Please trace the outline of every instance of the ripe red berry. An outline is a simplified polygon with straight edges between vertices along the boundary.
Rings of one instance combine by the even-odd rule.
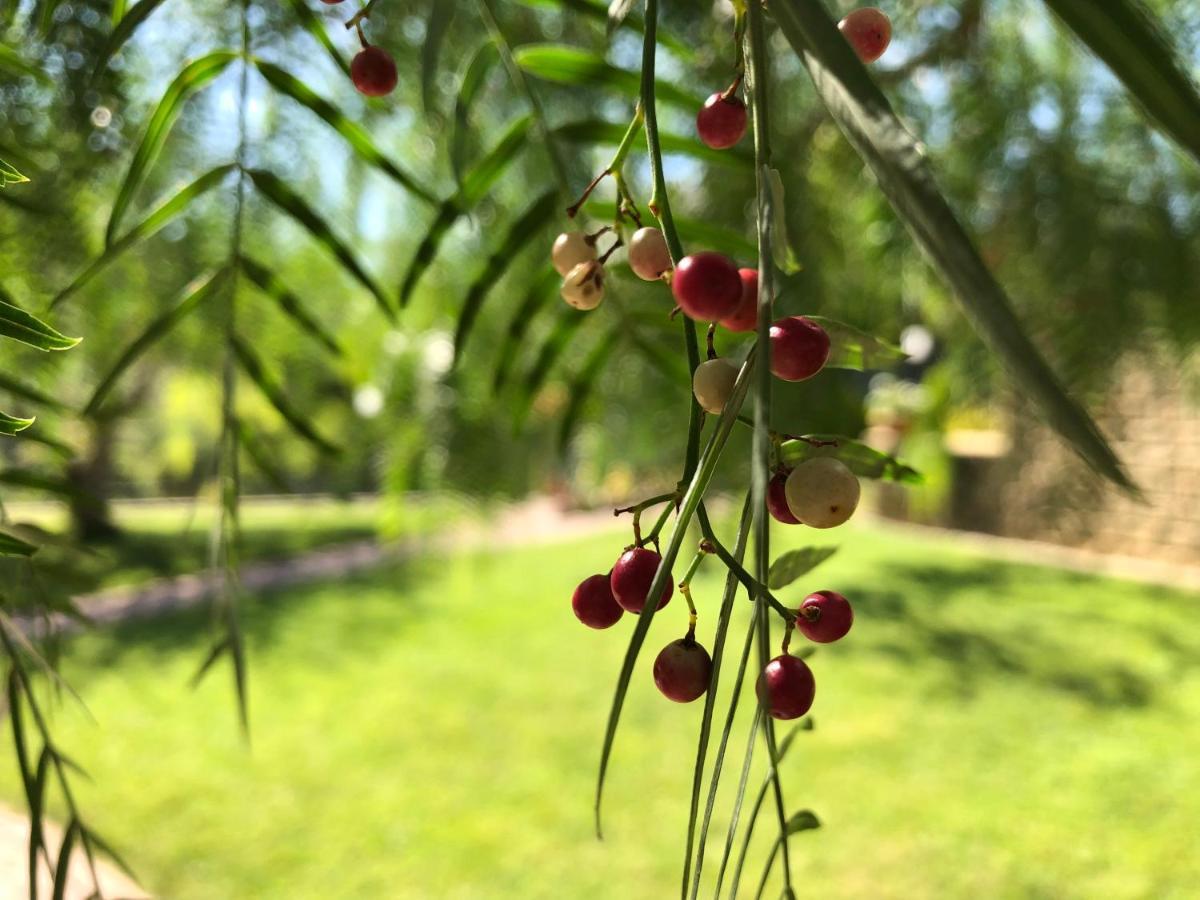
[[[716,322],[733,313],[741,302],[743,288],[741,278],[734,263],[722,254],[711,252],[700,252],[686,257],[678,263],[672,281],[672,289],[675,300],[686,315],[695,320],[703,322]]]
[[[321,0],[328,5],[334,5],[338,3],[342,2],[342,0]]]
[[[784,654],[771,660],[760,675],[756,687],[757,697],[774,719],[788,720],[797,718],[808,712],[812,705],[815,694],[815,682],[812,672],[804,661],[796,657]]]
[[[617,603],[612,593],[609,575],[597,574],[588,577],[577,586],[572,597],[572,608],[578,620],[592,629],[605,629],[611,627],[620,619],[624,611]]]
[[[849,632],[853,623],[853,613],[851,605],[843,595],[832,591],[818,591],[808,596],[801,604],[796,621],[796,628],[810,640],[820,643],[829,643],[839,640]]]
[[[351,61],[351,78],[357,90],[364,95],[371,97],[379,97],[389,94],[396,86],[398,77],[396,65],[390,54],[376,46],[366,46]]]
[[[775,474],[769,482],[766,501],[768,510],[771,516],[781,523],[792,525],[801,524],[800,520],[792,512],[787,502],[785,486],[789,472],[784,469]]]
[[[771,351],[771,372],[782,380],[793,382],[802,381],[815,375],[823,368],[828,359],[830,351],[830,337],[820,325],[803,316],[795,316],[781,319],[772,324],[770,329]]]
[[[702,142],[714,149],[727,149],[738,143],[744,135],[747,125],[747,110],[745,104],[735,96],[725,96],[721,93],[715,93],[707,99],[697,116],[697,131]]]
[[[627,611],[639,614],[645,605],[653,579],[661,562],[661,556],[653,550],[639,547],[628,550],[618,559],[611,573],[610,580],[612,593],[618,604]],[[673,591],[673,579],[668,577],[656,609],[661,609],[668,603]]]
[[[720,321],[721,325],[733,332],[750,332],[755,330],[757,325],[758,285],[758,270],[747,268],[743,268],[738,271],[742,284],[742,293],[740,301],[734,312]]]
[[[653,668],[654,681],[661,693],[669,699],[679,703],[689,703],[703,695],[708,690],[712,665],[709,653],[692,638],[683,638],[668,644],[656,658]]]
[[[839,22],[838,27],[863,62],[870,63],[880,58],[886,50],[891,40],[891,23],[887,15],[878,8],[868,7],[854,10]]]

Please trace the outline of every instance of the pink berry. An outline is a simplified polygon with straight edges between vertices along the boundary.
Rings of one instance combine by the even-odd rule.
[[[572,599],[573,610],[578,620],[592,629],[605,629],[611,627],[620,619],[624,611],[617,603],[612,593],[609,575],[597,574],[588,577],[576,587]]]
[[[796,525],[802,523],[792,512],[787,503],[785,485],[789,472],[784,469],[775,474],[769,482],[766,501],[768,510],[771,516],[783,524]]]
[[[627,611],[639,614],[645,605],[653,579],[661,562],[661,556],[655,551],[645,548],[632,548],[621,555],[612,569],[610,580],[612,593],[617,603]],[[668,603],[673,591],[673,578],[668,577],[656,609],[661,609]]]
[[[775,658],[768,663],[759,677],[756,688],[758,698],[773,718],[783,720],[795,719],[807,713],[811,707],[815,696],[815,682],[812,672],[804,661],[796,657],[784,654]]]
[[[891,24],[887,15],[878,8],[867,7],[854,10],[839,22],[838,28],[864,63],[871,63],[880,58],[886,50],[891,40]]]
[[[672,281],[672,289],[675,300],[684,313],[694,320],[705,322],[716,322],[733,313],[741,302],[743,288],[741,278],[734,263],[722,254],[711,252],[700,252],[686,257],[678,263]]]
[[[735,96],[725,96],[721,93],[715,93],[708,98],[697,116],[697,131],[702,142],[714,149],[727,149],[738,143],[744,135],[747,125],[747,112],[745,104]]]
[[[653,668],[654,681],[661,693],[669,699],[678,703],[688,703],[697,699],[707,691],[710,681],[712,664],[708,652],[692,638],[683,638],[668,644],[656,658]]]
[[[829,643],[839,640],[849,632],[853,623],[853,613],[851,605],[842,594],[825,590],[810,594],[801,604],[796,621],[796,628],[810,640],[820,643]]]
[[[738,273],[742,283],[742,295],[739,304],[733,313],[720,321],[721,325],[733,332],[753,332],[757,327],[758,283],[758,270],[747,268],[741,268]]]
[[[828,359],[830,351],[830,338],[821,326],[809,319],[801,316],[782,318],[771,325],[770,329],[771,351],[771,372],[782,380],[793,382],[801,381],[816,375],[824,366]]]
[[[398,79],[396,64],[389,53],[376,46],[366,46],[351,61],[351,78],[357,90],[364,95],[371,97],[379,97],[389,94],[396,86]]]

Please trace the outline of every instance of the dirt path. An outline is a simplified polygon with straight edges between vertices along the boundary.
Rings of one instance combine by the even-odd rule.
[[[0,900],[27,900],[30,895],[27,856],[29,824],[27,815],[0,808]],[[132,880],[103,860],[97,858],[97,875],[105,900],[142,900],[151,896],[139,888]],[[94,894],[94,887],[87,862],[82,850],[76,848],[72,854],[67,886],[64,895],[65,900],[86,900]],[[50,897],[52,889],[51,871],[43,859],[38,870],[39,897]],[[44,825],[49,846],[56,848],[62,843],[62,829],[48,820]]]

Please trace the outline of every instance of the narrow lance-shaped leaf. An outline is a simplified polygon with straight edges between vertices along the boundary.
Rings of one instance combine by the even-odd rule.
[[[124,12],[125,5],[124,0],[116,0],[112,12],[114,27],[98,56],[93,77],[98,77],[118,50],[128,41],[136,29],[141,26],[158,7],[162,4],[164,0],[139,0],[131,10]]]
[[[613,66],[600,55],[574,47],[556,44],[529,44],[516,49],[514,58],[522,70],[542,80],[564,85],[608,88],[627,97],[640,98],[641,80],[638,73]],[[658,99],[694,114],[704,100],[681,87],[658,80],[655,93]]]
[[[856,440],[837,434],[806,434],[803,441],[784,441],[779,448],[779,455],[790,467],[816,456],[831,456],[842,461],[850,471],[862,478],[878,478],[884,481],[897,481],[907,484],[921,484],[924,480],[916,469],[885,453]]]
[[[125,15],[127,10],[127,4],[126,0],[113,0],[110,12],[110,21],[114,26],[118,24]]]
[[[14,487],[27,488],[38,491],[68,497],[87,497],[87,493],[61,476],[54,474],[48,474],[28,469],[18,468],[11,468],[0,471],[0,484],[4,484]]]
[[[330,37],[324,23],[309,6],[307,0],[289,0],[290,5],[301,24],[322,46],[330,58],[342,71],[346,76],[350,77],[350,70],[349,65]]]
[[[807,830],[812,830],[820,827],[820,822],[816,815],[808,810],[803,810],[792,815],[787,821],[785,831],[788,836]],[[772,865],[782,845],[783,837],[777,837],[767,858],[757,891],[755,895],[755,900],[759,900],[763,895]]]
[[[30,557],[38,551],[37,546],[6,532],[0,531],[0,555],[11,556]]]
[[[301,300],[292,292],[287,287],[275,273],[252,259],[242,255],[240,262],[241,269],[255,286],[265,295],[275,302],[283,312],[297,323],[299,327],[320,343],[334,355],[341,356],[344,352],[334,336],[306,310]]]
[[[1151,118],[1198,161],[1200,161],[1200,91],[1189,73],[1189,63],[1172,45],[1161,25],[1143,3],[1126,0],[1046,0],[1046,4],[1103,60]]]
[[[65,350],[75,346],[82,339],[67,337],[39,319],[16,306],[0,300],[0,335],[16,340],[44,351]]]
[[[847,324],[820,316],[806,316],[822,327],[830,337],[831,349],[827,367],[863,370],[887,368],[906,359],[906,354],[898,347]]]
[[[240,446],[255,466],[279,492],[286,494],[292,493],[293,488],[285,474],[270,456],[266,448],[245,422],[239,421],[237,425],[237,437]]]
[[[42,83],[49,83],[50,79],[44,70],[38,66],[26,61],[14,48],[4,43],[0,43],[0,72],[7,72],[16,76],[29,76]]]
[[[430,0],[424,39],[421,46],[421,94],[424,111],[428,114],[435,112],[434,92],[436,85],[441,50],[454,15],[456,4],[444,2],[444,0]]]
[[[14,167],[2,159],[0,159],[0,189],[13,184],[18,184],[27,182],[30,180]]]
[[[500,390],[506,384],[519,348],[533,320],[541,308],[558,296],[561,277],[551,266],[545,266],[527,292],[521,304],[515,310],[512,316],[498,355],[493,382],[495,389]]]
[[[468,141],[472,133],[470,122],[471,111],[485,84],[488,76],[500,59],[500,54],[494,42],[489,39],[484,41],[472,55],[461,80],[451,124],[450,159],[456,182],[461,185],[468,149]]]
[[[4,390],[13,395],[50,409],[59,410],[66,410],[66,405],[57,399],[50,396],[38,389],[18,381],[5,373],[0,372],[0,390]]]
[[[563,308],[560,312],[559,318],[538,351],[537,355],[522,384],[513,406],[514,429],[520,429],[532,406],[533,401],[544,382],[574,336],[578,332],[586,317],[575,310]]]
[[[121,254],[154,234],[186,209],[200,196],[221,184],[229,173],[237,167],[233,164],[224,164],[205,173],[158,206],[144,219],[111,245],[51,301],[51,309],[76,292]]]
[[[457,360],[482,306],[488,295],[511,265],[516,257],[531,239],[542,233],[547,222],[553,220],[558,194],[551,189],[533,202],[525,212],[510,228],[500,246],[491,254],[482,270],[471,285],[460,313],[454,339],[455,356]]]
[[[777,268],[788,274],[795,274],[801,270],[801,266],[788,235],[785,190],[780,173],[775,168],[768,168],[766,172],[767,183],[772,197],[773,225],[773,238],[772,243],[773,259]]]
[[[838,547],[807,547],[786,552],[775,559],[771,564],[768,576],[768,587],[774,591],[786,587],[837,553]]]
[[[304,83],[280,67],[261,59],[254,59],[255,65],[268,83],[277,90],[305,106],[328,124],[343,137],[352,150],[364,161],[377,168],[406,190],[427,203],[432,204],[437,202],[436,197],[380,150],[367,130],[344,114],[331,103],[318,95]]]
[[[752,155],[740,148],[724,150],[713,149],[692,136],[659,132],[660,143],[664,153],[685,155],[711,163],[735,169],[748,170],[752,167]],[[555,136],[569,142],[587,145],[619,146],[629,125],[597,119],[587,119],[564,124],[552,129]],[[644,130],[635,140],[634,147],[645,148]]]
[[[225,283],[229,273],[229,269],[223,269],[192,282],[184,288],[179,301],[166,311],[151,321],[121,354],[99,383],[83,411],[84,416],[94,415],[124,372],[158,341],[209,298],[216,294]]]
[[[400,293],[400,306],[406,305],[421,277],[433,261],[442,240],[458,218],[471,210],[483,197],[524,146],[526,137],[532,121],[531,116],[523,116],[515,121],[488,154],[472,167],[464,177],[461,186],[453,196],[442,203],[418,248],[402,282]]]
[[[335,454],[341,451],[339,447],[320,435],[313,427],[309,418],[295,408],[287,398],[278,382],[269,374],[259,358],[247,343],[238,335],[232,337],[232,347],[236,357],[244,372],[258,387],[292,429],[300,436],[311,443],[323,453]]]
[[[72,817],[65,831],[59,850],[56,868],[54,874],[54,882],[52,896],[52,900],[64,900],[69,879],[69,871],[75,842],[78,835],[79,823]]]
[[[34,422],[35,418],[29,418],[15,417],[0,411],[0,435],[5,435],[12,436],[30,427]]]
[[[238,54],[228,50],[218,50],[188,64],[176,77],[164,93],[149,121],[148,126],[114,202],[105,234],[105,245],[111,247],[115,240],[120,223],[162,149],[171,128],[181,112],[188,98],[208,84],[224,71]],[[138,9],[151,1],[143,0],[130,16],[135,15]]]
[[[775,0],[771,12],[786,39],[806,67],[822,99],[852,145],[873,170],[884,193],[920,245],[950,285],[975,328],[988,343],[1025,394],[1029,396],[1048,421],[1092,468],[1133,494],[1139,493],[1087,411],[1068,394],[1020,324],[1006,295],[987,268],[970,238],[937,188],[919,144],[903,126],[821,4],[796,0]]]
[[[568,389],[569,402],[561,420],[558,438],[559,453],[565,450],[582,414],[584,405],[611,355],[618,345],[621,335],[620,328],[612,328],[596,345],[589,354],[577,376],[570,383]]]
[[[275,174],[265,170],[249,169],[248,173],[259,190],[279,208],[293,218],[334,255],[351,276],[370,291],[380,309],[390,321],[395,321],[395,313],[384,291],[367,272],[347,245],[335,235],[329,226],[302,197]]]

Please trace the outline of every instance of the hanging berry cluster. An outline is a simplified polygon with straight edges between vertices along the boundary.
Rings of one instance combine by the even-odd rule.
[[[392,56],[385,50],[368,42],[363,27],[363,22],[369,19],[374,4],[374,0],[368,3],[346,23],[347,29],[354,28],[357,32],[362,47],[351,61],[350,70],[351,80],[358,91],[368,97],[381,97],[390,94],[395,88],[398,82],[398,74],[396,64]],[[328,5],[336,5],[344,0],[321,0]]]

